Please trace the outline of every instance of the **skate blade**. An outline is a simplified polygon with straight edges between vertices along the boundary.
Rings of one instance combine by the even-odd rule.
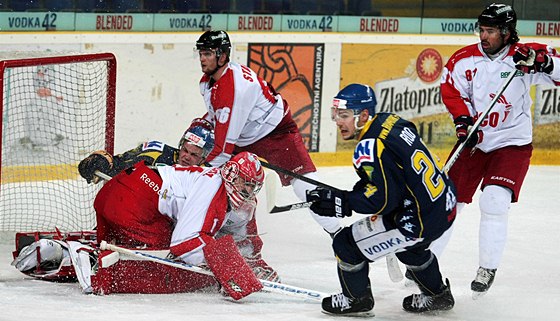
[[[374,317],[375,315],[373,311],[373,310],[368,311],[364,312],[358,312],[342,314],[338,314],[329,312],[322,310],[322,313],[333,316],[341,317],[339,316],[346,317],[354,317],[359,318]]]
[[[477,300],[484,296],[487,292],[488,291],[481,292],[473,291],[472,294],[472,298],[473,300]]]

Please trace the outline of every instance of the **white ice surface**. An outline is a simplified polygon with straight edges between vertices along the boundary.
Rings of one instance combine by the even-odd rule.
[[[556,307],[560,307],[560,253],[557,235],[560,224],[560,167],[548,166],[531,166],[518,203],[512,205],[507,248],[493,287],[487,295],[476,301],[472,301],[469,286],[478,266],[478,193],[474,203],[466,207],[457,219],[452,239],[441,260],[440,265],[444,276],[449,278],[456,303],[453,310],[435,315],[414,315],[401,310],[402,299],[418,289],[404,287],[403,283],[392,283],[387,274],[384,260],[371,264],[370,276],[375,298],[375,320],[560,320]],[[77,284],[55,284],[27,278],[10,265],[13,242],[0,243],[0,320],[38,320],[42,321],[81,320],[93,321],[98,320],[148,321],[165,320],[320,320],[337,319],[320,313],[320,303],[273,294],[257,293],[237,302],[223,297],[217,293],[188,293],[165,295],[114,294],[105,296],[85,295],[81,293]],[[256,219],[264,242],[264,256],[271,266],[275,267],[285,283],[330,293],[339,292],[335,261],[332,254],[329,237],[312,219],[306,210],[274,214],[266,214],[264,192]],[[351,188],[356,178],[351,167],[325,167],[319,169],[319,175],[324,182],[342,188]],[[290,188],[279,188],[277,195],[277,205],[284,205],[299,201]],[[358,218],[352,216],[347,223]]]

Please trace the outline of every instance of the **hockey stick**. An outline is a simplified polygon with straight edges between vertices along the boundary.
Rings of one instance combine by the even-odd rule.
[[[275,206],[276,198],[276,194],[277,182],[276,178],[272,175],[268,174],[265,178],[266,191],[267,203],[267,208],[270,214],[282,212],[289,211],[302,208],[308,208],[313,202],[304,202],[283,206]],[[396,283],[401,281],[404,277],[401,270],[397,259],[394,254],[388,254],[386,258],[387,267],[389,276],[392,281]]]
[[[276,206],[276,196],[277,182],[276,175],[272,173],[268,173],[265,178],[265,185],[267,205],[267,211],[272,214],[282,212],[294,210],[302,208],[308,208],[313,202],[307,202],[297,203],[289,205],[283,206]]]
[[[212,272],[203,268],[182,262],[156,256],[145,252],[128,249],[107,243],[106,241],[101,241],[100,246],[100,250],[108,250],[145,260],[154,262],[192,272],[206,275],[213,276]],[[285,284],[259,279],[259,280],[263,286],[263,291],[273,293],[287,295],[303,299],[320,300],[324,297],[330,296],[328,294],[308,289],[301,288]]]
[[[105,181],[109,181],[112,177],[98,170],[97,169],[94,173],[94,175],[95,175],[105,180]]]
[[[278,173],[279,173],[290,176],[296,179],[321,187],[328,189],[335,190],[340,190],[337,188],[321,182],[293,172],[269,163],[265,161],[261,160],[260,161],[263,167],[270,169]]]
[[[448,172],[466,146],[472,135],[476,134],[476,132],[480,126],[480,125],[485,119],[494,107],[496,103],[510,84],[514,78],[518,70],[514,70],[509,72],[510,73],[492,100],[487,108],[483,113],[479,115],[477,121],[473,125],[468,132],[466,139],[458,146],[454,152],[449,158],[447,162],[444,166],[444,171]]]
[[[271,214],[289,211],[305,208],[309,208],[311,206],[313,202],[301,202],[299,203],[295,203],[288,205],[282,206],[278,206],[274,205],[271,209],[270,207],[269,213]]]

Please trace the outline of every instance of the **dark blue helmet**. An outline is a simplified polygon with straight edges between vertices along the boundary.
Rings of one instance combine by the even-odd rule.
[[[370,86],[361,84],[350,84],[343,88],[333,99],[333,119],[339,109],[349,109],[353,110],[355,116],[359,115],[362,110],[367,109],[371,117],[375,114],[375,108],[377,103],[375,95],[373,90]]]
[[[202,158],[206,158],[213,148],[214,146],[214,134],[212,131],[205,128],[201,126],[194,126],[187,129],[181,138],[179,144],[179,149],[181,149],[185,142],[202,148]]]

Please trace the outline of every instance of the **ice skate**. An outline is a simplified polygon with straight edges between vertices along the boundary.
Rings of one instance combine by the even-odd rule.
[[[342,293],[337,294],[324,298],[322,304],[323,313],[333,315],[363,317],[373,317],[374,315],[373,309],[374,303],[374,299],[372,293],[368,291],[368,294],[360,298],[348,298]]]
[[[475,280],[472,281],[471,286],[472,294],[472,298],[475,300],[487,293],[493,282],[495,277],[496,269],[488,269],[479,267]]]
[[[428,295],[424,293],[414,294],[404,298],[403,303],[403,310],[410,312],[419,313],[431,311],[439,311],[450,310],[454,305],[454,299],[451,292],[449,282],[446,278],[446,284],[443,289],[442,293],[435,295]]]

